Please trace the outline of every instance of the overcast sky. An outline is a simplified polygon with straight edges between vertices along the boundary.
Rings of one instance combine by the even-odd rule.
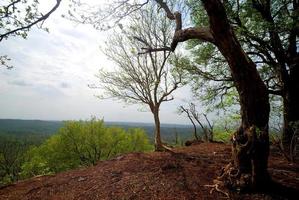
[[[58,120],[81,119],[87,119],[93,116],[109,121],[153,122],[152,116],[150,112],[141,112],[139,111],[142,106],[132,105],[129,106],[123,103],[110,100],[101,100],[94,97],[100,92],[96,90],[88,88],[88,84],[92,84],[97,82],[95,75],[100,68],[108,68],[113,66],[101,52],[99,48],[104,42],[107,36],[107,33],[96,31],[92,27],[85,25],[77,25],[65,19],[61,18],[61,14],[66,12],[66,6],[62,5],[46,22],[44,25],[50,29],[50,33],[33,28],[26,40],[19,38],[11,38],[0,43],[0,55],[6,54],[12,59],[11,64],[15,67],[9,71],[3,67],[0,68],[0,118],[29,119]],[[177,123],[184,124],[189,123],[185,117],[179,116],[176,112],[178,106],[182,104],[190,98],[190,93],[188,89],[184,88],[177,91],[174,96],[176,100],[161,105],[161,119],[162,123]]]

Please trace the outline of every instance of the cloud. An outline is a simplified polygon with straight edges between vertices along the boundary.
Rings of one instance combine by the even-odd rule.
[[[54,86],[48,85],[40,85],[36,87],[35,86],[34,91],[40,96],[42,97],[40,98],[51,98],[49,99],[61,98],[67,95],[64,92],[58,88]]]
[[[68,83],[64,82],[62,82],[58,85],[62,88],[70,88],[71,87]]]
[[[23,80],[14,80],[12,81],[8,81],[9,86],[10,85],[14,85],[16,86],[25,87],[32,86],[32,84],[27,82]]]

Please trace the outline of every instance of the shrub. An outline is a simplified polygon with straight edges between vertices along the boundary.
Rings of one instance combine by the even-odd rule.
[[[100,160],[104,160],[128,152],[140,152],[147,151],[152,149],[146,134],[142,129],[130,129],[127,131],[118,127],[105,127],[103,120],[98,120],[94,118],[88,121],[67,121],[61,129],[44,143],[41,146],[32,148],[28,151],[26,156],[27,160],[22,167],[23,171],[21,176],[26,177],[34,176],[40,174],[45,174],[54,173],[83,166],[94,165]]]

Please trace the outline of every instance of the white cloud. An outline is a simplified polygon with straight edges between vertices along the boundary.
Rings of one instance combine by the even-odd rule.
[[[14,81],[9,81],[8,84],[13,85],[24,87],[31,86],[31,83],[29,83],[23,80],[12,80]]]

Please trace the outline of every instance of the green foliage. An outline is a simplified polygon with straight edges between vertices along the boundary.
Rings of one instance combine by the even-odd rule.
[[[237,92],[233,84],[231,76],[229,72],[228,66],[225,60],[221,54],[213,44],[207,43],[202,43],[193,39],[192,41],[188,42],[188,49],[191,53],[192,56],[181,58],[180,65],[184,71],[184,82],[190,83],[191,87],[194,97],[200,101],[207,109],[208,112],[213,111],[217,111],[221,110],[232,111],[238,110],[238,97]]]
[[[19,36],[25,39],[27,38],[28,33],[33,25],[37,25],[45,20],[57,9],[60,4],[61,0],[56,0],[53,6],[49,8],[48,12],[41,12],[41,6],[39,0],[24,0],[20,1],[6,0],[2,0],[0,7],[0,43],[4,39],[13,36]],[[41,25],[36,27],[43,29],[48,32],[48,29]]]
[[[225,115],[215,123],[214,136],[214,140],[217,141],[221,141],[227,143],[229,143],[232,135],[239,126],[240,125],[241,117],[238,113],[230,113],[226,115]]]
[[[20,174],[21,176],[21,178],[25,178],[32,177],[38,175],[42,175],[51,174],[51,171],[48,165],[44,156],[47,156],[43,153],[45,150],[45,149],[41,147],[33,147],[26,153],[25,158],[26,162],[22,165]]]
[[[21,141],[14,137],[8,136],[3,136],[5,135],[1,136],[0,137],[0,186],[4,184],[10,183],[19,179],[20,175],[19,173],[21,169],[21,165],[23,164],[24,160],[24,155],[28,148],[29,148],[29,144],[25,141]]]
[[[6,33],[16,29],[20,27],[24,27],[25,26],[32,21],[38,16],[41,14],[38,12],[38,8],[39,2],[37,1],[30,1],[24,0],[26,1],[22,1],[13,3],[13,1],[4,1],[2,5],[0,7],[0,16],[1,16],[0,20],[1,36]],[[24,38],[28,37],[27,36],[28,29],[25,29],[11,34],[11,35],[16,36],[20,36]],[[8,35],[4,37],[5,38],[9,37],[8,36]]]
[[[248,55],[256,64],[259,74],[264,81],[269,90],[276,91],[281,90],[280,72],[277,68],[279,64],[279,59],[275,53],[275,48],[280,41],[282,45],[279,51],[284,51],[284,55],[288,55],[286,60],[290,59],[291,36],[298,28],[298,11],[294,7],[294,1],[286,0],[288,1],[275,0],[268,2],[269,5],[263,1],[230,1],[224,1],[227,15],[234,31],[244,50]],[[198,40],[190,40],[187,47],[190,51],[192,56],[188,57],[188,62],[185,61],[184,67],[187,73],[188,80],[192,82],[192,87],[195,97],[199,99],[209,110],[221,110],[234,111],[239,110],[239,101],[237,92],[231,81],[225,81],[232,76],[229,73],[227,62],[220,53],[215,45],[204,43]],[[191,21],[197,27],[207,27],[209,24],[207,15],[202,5],[198,1],[192,0],[188,0],[188,5],[191,10]],[[281,115],[281,98],[271,97],[271,115],[270,124],[272,129],[281,129],[277,124],[282,124]],[[269,7],[269,15],[272,19],[263,17],[254,4],[267,4]],[[271,36],[271,32],[277,34],[278,38],[273,41],[275,37]],[[295,51],[294,55],[296,55],[296,42],[293,42],[295,47]],[[287,63],[283,63],[283,67],[290,65]]]
[[[222,130],[223,131],[219,130],[215,130],[217,131],[214,131],[214,141],[216,141],[228,143],[230,142],[230,137],[231,139],[232,132],[230,132]]]
[[[54,135],[48,139],[45,143],[38,147],[34,147],[27,152],[27,160],[22,167],[22,177],[29,177],[41,174],[46,174],[55,173],[83,166],[94,165],[100,160],[108,159],[124,153],[133,152],[141,152],[151,150],[152,148],[146,135],[142,129],[130,129],[127,131],[118,127],[105,127],[102,120],[91,119],[90,121],[71,121],[65,122],[64,126]]]
[[[57,172],[75,168],[79,166],[84,166],[98,162],[92,158],[95,155],[93,147],[101,148],[101,160],[107,159],[120,154],[128,152],[153,150],[153,146],[149,144],[152,140],[149,142],[148,137],[153,138],[154,126],[150,124],[130,123],[104,123],[94,119],[90,121],[72,121],[62,124],[62,122],[43,121],[21,120],[0,120],[0,152],[4,152],[6,157],[16,161],[11,167],[8,163],[3,162],[4,154],[0,153],[0,161],[1,165],[0,174],[0,185],[4,185],[18,180],[39,175],[43,175],[52,174]],[[183,145],[184,141],[191,136],[191,127],[177,125],[163,124],[161,128],[164,140],[176,146]],[[77,154],[73,144],[78,144],[79,154]],[[50,135],[53,131],[59,129],[56,134]],[[45,132],[39,134],[38,131]],[[97,135],[92,133],[97,131]],[[90,157],[88,151],[92,153]],[[134,127],[143,127],[141,129]],[[3,169],[9,169],[7,172]],[[116,125],[123,128],[116,127]]]

